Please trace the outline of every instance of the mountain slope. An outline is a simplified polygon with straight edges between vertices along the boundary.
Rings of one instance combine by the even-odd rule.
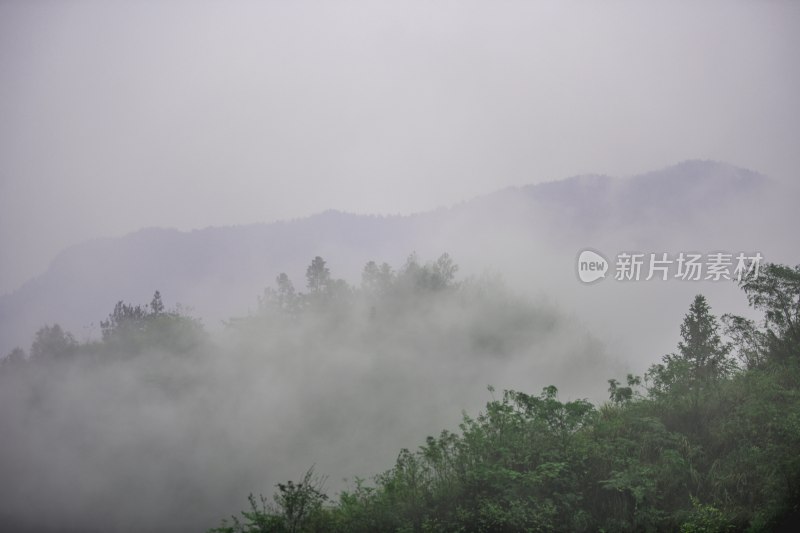
[[[685,247],[749,245],[773,223],[763,217],[748,217],[750,227],[733,228],[737,218],[764,205],[764,196],[776,196],[777,185],[757,173],[720,163],[690,160],[668,168],[627,179],[592,175],[502,190],[449,208],[408,216],[368,216],[329,211],[299,220],[235,227],[213,228],[184,232],[168,229],[145,229],[120,238],[95,240],[64,250],[52,263],[47,271],[12,293],[0,297],[0,354],[6,354],[16,345],[27,347],[35,330],[44,323],[60,323],[81,339],[99,336],[98,324],[120,299],[143,303],[158,288],[169,302],[179,302],[191,308],[212,327],[228,317],[245,313],[256,302],[256,296],[281,272],[302,273],[312,257],[320,255],[327,259],[334,275],[357,283],[363,263],[371,259],[399,264],[412,250],[427,258],[448,250],[469,274],[488,268],[515,273],[509,264],[528,257],[530,250],[572,258],[577,248],[611,242],[618,249],[684,243]],[[781,236],[773,244],[778,251],[786,247]],[[298,288],[305,284],[303,279],[293,279]],[[534,281],[535,290],[548,284]]]

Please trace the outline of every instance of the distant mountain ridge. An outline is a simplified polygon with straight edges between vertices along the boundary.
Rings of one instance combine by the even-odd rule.
[[[332,210],[296,220],[231,227],[213,227],[185,232],[160,228],[143,229],[123,237],[97,239],[65,249],[53,261],[47,271],[11,293],[0,297],[0,357],[16,346],[28,347],[34,331],[44,324],[58,322],[81,339],[98,335],[97,325],[119,300],[146,302],[155,289],[161,290],[168,302],[180,301],[212,323],[231,315],[245,313],[265,286],[270,285],[279,272],[301,275],[311,258],[318,254],[329,260],[334,275],[357,283],[363,263],[372,259],[398,265],[413,250],[425,257],[449,250],[458,263],[460,254],[479,256],[478,243],[498,240],[500,236],[523,235],[527,242],[541,242],[571,251],[570,246],[584,244],[601,235],[607,239],[618,233],[635,234],[639,240],[670,230],[679,236],[691,232],[696,219],[717,214],[729,221],[732,205],[747,206],[758,196],[775,190],[775,184],[761,174],[722,163],[694,160],[631,178],[589,175],[501,190],[448,208],[406,216],[353,215]],[[304,280],[295,278],[298,289]]]

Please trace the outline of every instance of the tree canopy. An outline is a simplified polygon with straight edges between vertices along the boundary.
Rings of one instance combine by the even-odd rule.
[[[251,496],[249,509],[219,525],[215,532],[528,531],[788,531],[800,521],[800,335],[800,268],[769,264],[762,268],[762,278],[740,283],[750,305],[764,315],[760,322],[726,314],[718,321],[704,295],[695,296],[679,326],[680,339],[674,352],[663,356],[643,374],[608,380],[609,402],[596,405],[583,398],[561,399],[554,385],[535,393],[488,388],[491,399],[477,416],[464,413],[457,431],[445,430],[424,440],[416,449],[399,448],[393,466],[369,479],[359,479],[332,498],[325,493],[324,480],[309,469],[299,481],[278,482],[273,498]],[[80,342],[57,324],[44,326],[36,333],[28,353],[18,347],[0,362],[1,415],[23,407],[51,422],[46,413],[58,411],[58,400],[75,399],[79,391],[56,387],[64,377],[105,365],[89,385],[117,401],[113,391],[126,383],[129,373],[142,372],[146,396],[161,399],[184,395],[200,403],[223,371],[237,384],[246,377],[236,365],[253,357],[268,361],[262,368],[313,369],[320,361],[297,365],[311,353],[337,354],[367,345],[370,355],[402,358],[402,354],[379,350],[390,344],[411,350],[424,339],[427,347],[457,346],[463,363],[502,364],[503,357],[524,344],[525,334],[536,336],[535,326],[548,327],[547,318],[514,300],[513,292],[486,281],[456,280],[457,266],[447,254],[424,264],[413,253],[399,269],[372,261],[365,264],[359,288],[333,277],[325,261],[317,255],[306,269],[306,292],[298,292],[288,275],[282,272],[262,295],[257,312],[231,322],[226,334],[228,362],[192,357],[217,351],[200,322],[177,308],[167,309],[158,290],[146,306],[119,301],[101,325],[102,339]],[[21,427],[36,428],[37,417],[11,413]],[[340,416],[355,416],[363,400]],[[103,406],[90,406],[78,398],[79,405],[103,412]],[[212,432],[212,436],[226,442],[230,436]],[[390,368],[395,372],[406,364],[403,359]],[[92,441],[79,433],[81,447]],[[238,407],[243,398],[235,397],[229,405]],[[216,371],[204,376],[202,364]],[[377,387],[389,382],[381,375]]]
[[[300,525],[300,531],[499,531],[665,531],[702,532],[791,530],[800,520],[800,464],[796,452],[800,447],[800,365],[797,334],[798,270],[769,264],[761,282],[741,284],[751,306],[766,313],[761,327],[738,317],[725,317],[727,340],[704,295],[696,295],[681,325],[677,352],[663,356],[642,378],[629,373],[624,383],[609,379],[610,403],[596,407],[586,400],[559,401],[555,387],[547,387],[537,396],[507,389],[475,418],[465,415],[458,434],[445,430],[437,437],[429,437],[416,451],[401,449],[392,468],[339,494],[338,500],[315,507],[314,515]],[[366,264],[361,285],[370,294],[382,294],[397,283],[434,292],[450,285],[455,270],[446,257],[422,268],[413,255],[397,275],[373,262]],[[223,523],[215,532],[297,531],[297,524],[284,507],[254,507],[240,519]],[[732,353],[739,353],[743,366],[737,365]],[[287,489],[281,483],[276,498]]]

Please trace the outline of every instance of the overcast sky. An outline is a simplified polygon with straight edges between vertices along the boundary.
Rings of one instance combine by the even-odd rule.
[[[149,225],[186,229],[300,217],[328,208],[371,213],[407,213],[447,205],[512,184],[531,183],[591,172],[626,175],[657,169],[690,158],[718,159],[790,181],[800,167],[800,3],[592,2],[437,2],[45,1],[0,1],[0,292],[8,291],[42,270],[61,248],[95,237],[121,235]]]

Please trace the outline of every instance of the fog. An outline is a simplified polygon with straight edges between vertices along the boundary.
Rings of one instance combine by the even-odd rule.
[[[797,179],[800,77],[795,56],[800,8],[795,2],[671,2],[649,7],[617,2],[596,6],[578,2],[438,2],[346,2],[336,6],[309,2],[85,2],[2,2],[0,16],[0,292],[9,292],[42,270],[63,247],[96,237],[121,235],[144,227],[159,226],[189,229],[300,217],[331,208],[360,213],[411,213],[451,204],[513,184],[535,183],[586,173],[632,176],[695,157],[730,162],[787,182]]]
[[[557,386],[563,399],[607,400],[607,379],[642,373],[677,345],[680,321],[696,293],[705,293],[715,315],[732,312],[759,319],[731,280],[617,282],[612,268],[603,282],[585,286],[576,277],[577,253],[591,247],[612,262],[618,253],[761,253],[768,262],[799,264],[796,240],[800,125],[800,65],[796,60],[800,4],[731,2],[591,5],[579,2],[340,2],[86,2],[4,2],[0,4],[0,357],[23,348],[0,363],[0,528],[21,531],[198,531],[245,507],[248,493],[271,493],[276,483],[299,478],[310,466],[326,477],[330,495],[390,468],[401,448],[415,449],[429,435],[458,427],[463,411],[474,416],[493,395],[486,386],[536,393],[549,384]],[[102,324],[118,300],[146,305],[155,289],[162,291],[168,310],[130,320],[141,329],[112,331]],[[332,278],[319,295],[306,282],[306,268],[316,255],[326,259]],[[361,279],[369,260],[392,267],[391,284]],[[290,306],[275,279],[284,271],[301,294]],[[459,267],[451,278],[436,259],[446,251]],[[57,323],[74,336],[33,337]]]
[[[517,296],[495,276],[418,287],[414,267],[402,267],[391,285],[367,285],[361,290],[296,297],[267,289],[256,312],[231,320],[226,331],[211,339],[192,328],[171,329],[169,314],[154,322],[120,322],[117,331],[103,341],[74,349],[32,348],[29,365],[2,368],[0,387],[3,457],[0,463],[0,514],[6,527],[24,531],[200,531],[239,509],[249,492],[271,493],[274,484],[300,475],[311,466],[329,477],[327,487],[333,493],[351,486],[356,476],[367,479],[389,467],[401,447],[415,448],[425,436],[458,426],[461,411],[475,413],[491,396],[487,384],[536,391],[553,382],[564,383],[564,397],[593,394],[601,397],[606,383],[597,374],[621,369],[596,338],[545,303]]]
[[[755,206],[767,201],[777,209],[754,220],[742,220],[740,195],[729,206],[716,191],[717,208],[674,221],[665,235],[644,218],[598,235],[560,230],[552,214],[508,207],[491,224],[474,208],[429,214],[417,224],[431,230],[416,239],[420,254],[391,264],[390,274],[361,277],[351,263],[358,252],[345,246],[326,263],[331,275],[326,292],[317,294],[304,266],[286,272],[295,289],[288,290],[276,281],[251,286],[250,297],[222,323],[199,327],[181,311],[142,321],[131,314],[132,331],[120,320],[121,333],[97,335],[76,347],[53,341],[33,343],[23,364],[7,361],[0,369],[0,432],[4,455],[0,465],[0,519],[18,531],[198,531],[243,508],[249,492],[270,494],[276,483],[300,477],[311,466],[328,478],[326,486],[331,495],[390,468],[400,448],[415,449],[429,435],[458,427],[462,412],[475,415],[493,395],[486,386],[535,392],[554,384],[564,399],[587,398],[599,405],[607,399],[607,379],[642,373],[676,347],[679,323],[695,293],[707,294],[714,313],[734,312],[757,318],[746,306],[746,298],[732,281],[604,281],[592,286],[578,282],[574,254],[586,240],[611,259],[622,250],[675,253],[684,250],[758,251],[771,261],[795,261],[793,196],[781,200],[749,191],[745,197]],[[431,250],[449,243],[458,267]],[[708,165],[693,163],[671,170],[685,172]],[[215,304],[207,302],[200,316],[209,315]],[[92,283],[72,271],[75,282]],[[203,284],[191,289],[200,298]],[[157,254],[145,259],[160,265]]]

